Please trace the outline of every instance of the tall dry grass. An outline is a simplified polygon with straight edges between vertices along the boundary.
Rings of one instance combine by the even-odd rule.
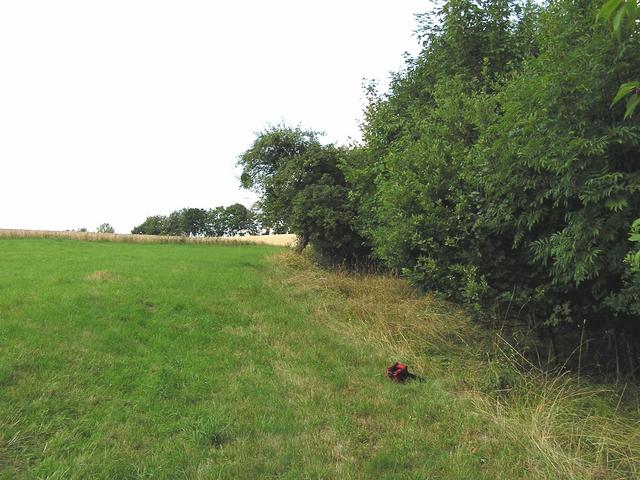
[[[7,229],[0,229],[0,238],[45,238],[68,239],[91,241],[104,241],[146,243],[187,243],[210,244],[258,244],[289,247],[295,244],[296,236],[291,234],[268,235],[258,236],[218,237],[201,237],[167,236],[128,234],[118,234],[87,232]]]
[[[636,387],[597,384],[568,374],[548,373],[531,364],[514,348],[498,334],[469,321],[462,310],[432,296],[418,296],[402,279],[381,275],[359,275],[341,271],[328,271],[313,265],[309,259],[290,251],[274,257],[276,266],[285,271],[288,287],[300,294],[313,295],[317,300],[317,315],[342,335],[352,335],[355,341],[366,341],[388,353],[389,358],[406,361],[421,375],[437,379],[458,395],[469,400],[476,414],[492,426],[492,435],[506,444],[518,445],[520,451],[527,451],[527,471],[531,478],[554,479],[621,479],[640,478],[640,396]]]

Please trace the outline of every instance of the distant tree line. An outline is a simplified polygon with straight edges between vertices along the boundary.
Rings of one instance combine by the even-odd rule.
[[[512,0],[448,0],[434,11],[418,16],[422,51],[393,76],[389,91],[380,94],[373,83],[368,88],[362,142],[349,147],[321,144],[318,133],[280,125],[263,130],[239,160],[242,185],[260,195],[260,207],[268,221],[299,234],[301,248],[310,243],[325,257],[355,265],[369,262],[401,274],[420,290],[436,292],[462,303],[478,315],[526,325],[551,339],[548,356],[555,357],[557,335],[581,332],[601,342],[594,353],[615,352],[615,362],[633,371],[640,368],[640,221],[633,223],[640,215],[640,121],[632,114],[640,99],[640,34],[636,19],[625,23],[626,35],[613,35],[607,23],[596,21],[602,0],[555,0],[545,3]],[[622,84],[629,101],[611,104]],[[570,341],[567,352],[577,347]]]
[[[115,229],[108,223],[104,223],[96,227],[96,232],[99,233],[115,233]],[[83,233],[88,231],[89,230],[85,227],[81,227],[77,229],[68,230],[66,231],[70,231],[75,232],[75,231]]]
[[[246,235],[255,235],[261,233],[257,212],[251,210],[241,204],[237,203],[227,207],[221,206],[207,210],[199,208],[185,208],[174,211],[167,216],[163,215],[155,215],[147,217],[143,223],[133,228],[131,234],[161,235],[203,237],[212,237]]]

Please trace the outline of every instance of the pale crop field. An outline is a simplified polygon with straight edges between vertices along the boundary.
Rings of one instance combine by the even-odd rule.
[[[229,237],[197,237],[131,234],[117,234],[90,232],[37,230],[9,229],[0,229],[0,238],[46,238],[69,239],[89,241],[103,241],[149,243],[187,243],[210,244],[258,244],[289,247],[295,244],[297,237],[293,234],[261,235],[253,235]]]

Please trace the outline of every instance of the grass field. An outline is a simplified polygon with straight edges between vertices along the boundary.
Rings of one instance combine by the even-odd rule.
[[[43,239],[0,239],[0,479],[243,478],[347,478],[430,479],[633,478],[640,473],[640,407],[626,394],[576,383],[572,378],[520,372],[517,354],[487,355],[484,338],[457,310],[430,297],[418,298],[398,279],[324,272],[300,257],[276,247],[175,244],[141,244]],[[383,378],[385,366],[397,360],[405,360],[427,380],[398,386]]]

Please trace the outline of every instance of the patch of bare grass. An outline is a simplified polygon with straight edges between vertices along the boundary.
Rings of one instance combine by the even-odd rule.
[[[106,270],[99,270],[90,273],[86,276],[86,280],[93,282],[108,282],[117,280],[118,276],[114,273]]]

